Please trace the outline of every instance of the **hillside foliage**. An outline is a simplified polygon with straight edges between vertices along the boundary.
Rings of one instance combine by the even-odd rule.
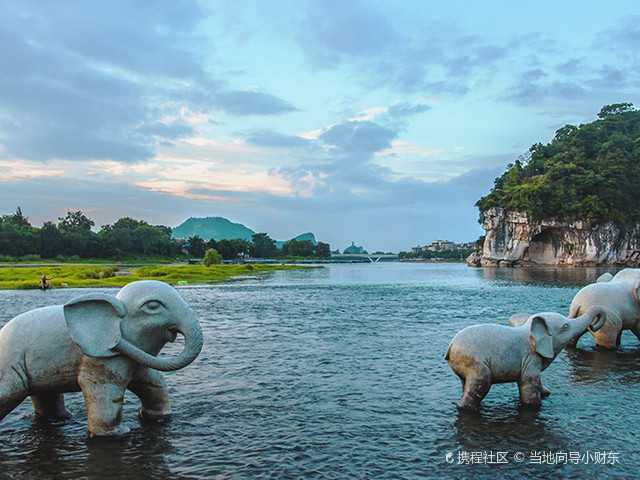
[[[596,223],[612,221],[621,225],[640,223],[640,210],[636,196],[640,185],[640,111],[628,102],[603,106],[596,120],[579,126],[567,125],[557,130],[554,139],[547,144],[538,143],[531,146],[527,154],[508,166],[506,171],[496,179],[490,193],[480,199],[476,204],[480,211],[480,222],[484,211],[492,207],[499,207],[526,212],[535,220],[554,218],[567,221],[586,220]]]

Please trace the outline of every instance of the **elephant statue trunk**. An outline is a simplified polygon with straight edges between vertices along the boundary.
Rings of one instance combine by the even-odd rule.
[[[154,356],[137,347],[125,339],[121,338],[115,349],[124,355],[141,364],[147,367],[162,371],[173,371],[181,369],[192,363],[201,351],[203,344],[203,336],[201,328],[198,322],[191,318],[183,325],[179,325],[172,329],[184,335],[185,343],[183,350],[178,356],[166,358]]]
[[[605,308],[600,306],[591,306],[585,313],[572,319],[572,326],[574,334],[570,343],[575,342],[584,334],[588,331],[594,334],[604,327],[607,319],[607,312]],[[516,313],[509,318],[508,324],[515,327],[521,326],[528,322],[531,318],[531,314],[525,313]]]
[[[576,334],[576,338],[578,338],[587,330],[593,334],[600,330],[604,326],[606,319],[606,312],[604,308],[598,305],[590,306],[585,313],[574,320],[571,324],[577,324]]]

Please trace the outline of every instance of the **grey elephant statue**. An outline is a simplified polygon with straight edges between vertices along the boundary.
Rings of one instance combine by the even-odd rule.
[[[640,340],[640,300],[639,296],[640,284],[640,269],[626,268],[614,275],[606,273],[599,277],[596,282],[581,289],[572,300],[569,311],[569,317],[574,318],[578,317],[593,305],[601,305],[606,311],[606,320],[604,325],[597,333],[593,334],[596,345],[602,348],[616,350],[619,346],[623,330],[629,330]],[[577,345],[577,341],[571,345]]]
[[[84,294],[64,304],[31,310],[12,319],[0,331],[0,420],[30,395],[36,415],[44,417],[68,417],[63,398],[63,393],[82,391],[87,412],[90,437],[121,435],[129,430],[121,425],[123,400],[126,388],[141,400],[140,417],[156,420],[170,414],[170,403],[166,385],[160,371],[178,370],[190,364],[200,353],[203,343],[202,331],[198,320],[188,305],[173,287],[158,281],[139,281],[125,285],[116,296],[99,293]],[[174,341],[179,332],[185,337],[184,348],[180,354],[168,358],[156,356],[166,343]]]
[[[466,327],[454,336],[445,355],[450,367],[462,382],[463,394],[457,404],[461,410],[478,410],[482,400],[488,393],[492,384],[518,382],[520,399],[522,405],[539,406],[542,398],[549,393],[542,385],[541,372],[545,370],[569,342],[590,330],[597,331],[604,322],[604,311],[599,307],[591,307],[585,314],[573,321],[558,313],[546,312],[531,315],[524,323],[515,327],[493,324],[483,324]]]

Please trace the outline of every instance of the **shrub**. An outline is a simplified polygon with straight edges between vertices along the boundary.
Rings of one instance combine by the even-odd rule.
[[[222,258],[218,251],[212,248],[206,250],[204,255],[203,264],[208,267],[215,264],[222,264]]]

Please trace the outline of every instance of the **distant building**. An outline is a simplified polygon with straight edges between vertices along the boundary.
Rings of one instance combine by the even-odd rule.
[[[352,244],[346,248],[344,249],[343,254],[347,255],[350,254],[368,254],[368,252],[361,246],[356,246],[354,241]]]
[[[436,252],[452,250],[456,249],[457,245],[453,242],[446,240],[435,240],[425,249]]]
[[[445,240],[436,240],[427,245],[412,247],[410,252],[414,255],[419,256],[425,252],[437,252],[452,251],[464,249],[471,249],[475,248],[475,242],[463,243],[459,244],[451,241]]]

